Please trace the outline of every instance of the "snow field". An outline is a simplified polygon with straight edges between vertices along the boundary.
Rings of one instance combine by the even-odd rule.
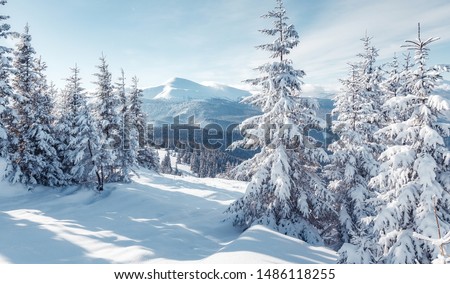
[[[243,233],[224,220],[225,216],[223,212],[230,203],[244,193],[247,183],[235,181],[208,178],[200,179],[192,176],[184,166],[180,166],[184,176],[161,175],[148,171],[139,171],[139,177],[135,176],[131,184],[109,184],[103,193],[99,194],[92,190],[76,187],[70,187],[63,190],[38,187],[34,192],[28,192],[20,185],[10,185],[4,182],[0,182],[0,226],[2,230],[0,237],[0,263],[161,263],[184,262],[217,263],[335,263],[336,253],[326,248],[311,246],[299,240],[282,235],[261,226],[254,226]]]

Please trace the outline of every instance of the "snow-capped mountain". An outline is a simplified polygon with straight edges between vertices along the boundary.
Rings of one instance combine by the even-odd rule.
[[[144,97],[147,99],[174,101],[208,100],[211,99],[222,99],[237,102],[244,97],[249,95],[249,92],[228,86],[215,83],[201,84],[182,78],[172,78],[162,85],[156,87],[152,87],[144,90]]]
[[[200,84],[186,79],[178,78],[174,78],[160,86],[149,88],[144,90],[144,109],[148,114],[150,122],[157,124],[168,123],[172,123],[175,116],[180,116],[180,123],[187,123],[188,117],[195,116],[195,122],[204,125],[211,123],[216,123],[225,126],[235,123],[239,123],[248,117],[259,114],[259,110],[249,105],[239,103],[242,98],[251,95],[246,91],[224,85],[216,84]]]

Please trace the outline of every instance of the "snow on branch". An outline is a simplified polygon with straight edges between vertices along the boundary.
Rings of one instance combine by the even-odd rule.
[[[445,245],[450,244],[450,232],[449,232],[443,237],[439,239],[435,239],[427,237],[421,234],[414,232],[412,236],[422,240],[427,241],[436,246],[439,247],[443,245]]]

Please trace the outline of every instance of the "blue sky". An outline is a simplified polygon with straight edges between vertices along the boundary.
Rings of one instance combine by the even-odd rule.
[[[9,22],[15,31],[23,31],[24,24],[29,23],[34,47],[48,65],[48,78],[62,87],[70,69],[76,62],[81,69],[86,89],[91,87],[99,56],[105,54],[115,79],[119,74],[120,68],[124,69],[129,79],[135,74],[140,78],[141,88],[158,85],[173,77],[182,77],[199,82],[210,81],[219,82],[235,86],[242,86],[242,81],[258,75],[251,69],[268,60],[266,52],[254,50],[254,46],[269,41],[257,30],[270,26],[270,22],[259,17],[274,6],[275,0],[86,0],[9,0],[2,12],[10,16]],[[346,63],[355,59],[362,46],[359,40],[366,32],[373,37],[373,43],[380,51],[380,63],[388,60],[395,52],[399,54],[405,50],[400,47],[405,39],[415,39],[418,20],[422,23],[424,37],[437,36],[442,38],[431,47],[431,64],[450,63],[450,0],[380,0],[376,1],[358,0],[285,0],[288,15],[300,34],[302,44],[290,55],[296,67],[308,73],[304,80],[310,90],[339,86],[338,79],[347,76]]]

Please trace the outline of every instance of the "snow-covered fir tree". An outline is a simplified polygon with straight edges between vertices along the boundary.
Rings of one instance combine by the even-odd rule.
[[[146,115],[143,110],[143,91],[139,88],[138,83],[139,85],[139,80],[135,75],[132,79],[132,84],[130,88],[129,95],[129,99],[128,106],[130,117],[130,121],[133,125],[138,131],[139,137],[139,146],[142,148],[145,142],[146,119]]]
[[[211,169],[215,166],[211,165],[213,167],[207,166],[211,163],[209,163],[209,159],[210,155],[207,154],[206,151],[202,151],[202,149],[200,150],[199,163],[199,168],[198,173],[197,173],[199,177],[207,177],[211,170]]]
[[[137,147],[136,160],[138,166],[148,169],[158,171],[159,169],[159,158],[158,154],[146,141],[146,116],[143,110],[143,103],[142,99],[143,95],[143,91],[138,86],[139,80],[135,75],[132,79],[132,84],[129,92],[128,113],[128,122],[130,129],[130,140],[134,140],[138,144],[134,147]]]
[[[168,174],[172,174],[173,170],[172,168],[170,154],[168,149],[166,152],[166,154],[161,162],[160,171],[163,173]]]
[[[27,140],[35,143],[35,164],[42,164],[42,168],[39,168],[40,172],[40,184],[52,186],[59,186],[64,185],[62,166],[57,154],[56,142],[55,135],[56,135],[54,127],[55,123],[55,118],[53,108],[54,102],[48,86],[46,76],[44,73],[47,67],[41,58],[35,59],[35,71],[37,75],[36,86],[35,92],[32,96],[32,103],[34,110],[34,114],[35,119],[30,128],[30,138],[35,138]]]
[[[437,38],[422,39],[419,26],[418,39],[406,41],[406,47],[415,52],[415,64],[407,83],[411,87],[410,94],[404,97],[394,97],[386,102],[386,107],[394,108],[400,111],[406,119],[386,126],[377,133],[380,139],[387,142],[389,146],[381,155],[379,159],[381,163],[378,175],[372,179],[371,184],[380,190],[379,199],[381,205],[375,221],[375,227],[378,243],[381,248],[379,255],[379,262],[386,263],[428,263],[437,258],[439,251],[433,244],[413,236],[417,234],[433,239],[438,239],[438,231],[434,210],[436,209],[438,221],[443,235],[447,234],[450,230],[450,151],[445,146],[443,137],[450,136],[450,125],[441,121],[442,113],[450,109],[448,101],[437,95],[433,94],[436,82],[442,78],[438,67],[430,67],[426,65],[430,46]]]
[[[130,120],[131,116],[131,112],[129,98],[126,90],[125,75],[122,68],[121,73],[115,88],[116,95],[120,101],[119,114],[120,112],[120,125],[121,143],[117,149],[117,157],[116,161],[118,169],[118,180],[126,182],[130,182],[130,174],[134,167],[137,166],[137,160],[138,142],[139,144],[137,129],[133,128]]]
[[[301,70],[294,69],[292,61],[287,58],[292,49],[299,44],[299,37],[293,25],[289,24],[283,1],[277,0],[275,9],[262,16],[273,21],[273,28],[260,30],[264,34],[275,38],[272,43],[261,45],[257,48],[270,52],[275,61],[263,65],[257,69],[263,76],[248,82],[260,88],[260,92],[248,97],[244,101],[260,108],[264,114],[246,119],[241,125],[241,129],[247,128],[244,132],[244,139],[235,143],[232,147],[260,148],[261,150],[255,157],[244,163],[240,168],[251,176],[245,195],[230,205],[227,212],[234,224],[245,229],[254,224],[263,224],[279,231],[313,243],[320,243],[324,240],[321,235],[332,225],[331,219],[334,215],[332,195],[317,172],[321,162],[325,161],[327,156],[324,150],[313,146],[316,141],[311,137],[301,135],[307,127],[324,127],[326,123],[316,116],[315,109],[319,106],[315,100],[300,97],[302,80],[305,73]],[[256,126],[248,128],[249,125]]]
[[[45,69],[45,65],[35,59],[35,51],[31,45],[31,36],[27,25],[23,34],[21,34],[14,53],[14,58],[13,65],[15,69],[14,76],[12,81],[16,99],[12,102],[14,110],[17,114],[17,119],[13,120],[9,126],[9,133],[12,137],[8,146],[7,164],[5,176],[11,183],[20,182],[31,188],[36,184],[40,184],[52,186],[57,185],[60,178],[60,168],[57,161],[56,149],[54,147],[54,138],[52,134],[51,125],[53,121],[51,108],[52,104],[47,93],[47,84],[43,72]]]
[[[227,161],[226,164],[225,168],[225,172],[223,173],[222,177],[229,178],[231,173],[231,171],[233,168],[233,166],[231,162],[229,161]]]
[[[181,159],[181,163],[188,164],[190,164],[191,158],[191,154],[192,154],[191,152],[186,150],[187,149],[181,149],[180,152]]]
[[[193,150],[193,151],[190,156],[190,162],[189,160],[190,165],[190,169],[193,173],[197,173],[198,175],[200,168],[200,157],[199,150]]]
[[[101,135],[100,144],[101,145],[100,150],[99,166],[101,178],[104,182],[111,182],[120,180],[120,173],[118,173],[117,162],[117,149],[121,146],[120,131],[120,101],[112,85],[112,76],[105,58],[103,55],[100,59],[100,63],[97,67],[99,71],[93,75],[98,79],[95,81],[96,89],[94,93],[97,100],[97,104],[95,108],[95,113]]]
[[[377,49],[371,45],[370,39],[367,35],[362,39],[364,46],[364,53],[357,54],[360,61],[349,64],[350,68],[349,78],[341,81],[343,87],[342,92],[336,95],[333,113],[337,118],[332,127],[332,131],[339,136],[339,140],[331,144],[329,148],[332,152],[331,163],[326,166],[326,175],[330,180],[328,188],[336,193],[340,224],[339,230],[341,241],[343,245],[339,252],[339,263],[375,263],[372,223],[375,212],[373,201],[375,194],[368,186],[370,179],[376,175],[378,170],[377,153],[381,152],[381,146],[374,141],[374,134],[378,129],[377,125],[380,123],[381,105],[384,96],[380,90],[381,81],[381,71],[376,65]]]
[[[371,43],[372,38],[366,34],[361,40],[363,43],[364,51],[357,55],[360,60],[356,64],[358,71],[358,79],[361,83],[360,87],[361,95],[366,98],[365,100],[367,115],[366,120],[371,122],[370,124],[366,124],[367,129],[365,129],[366,133],[366,137],[371,143],[373,140],[373,133],[377,131],[385,122],[382,115],[382,107],[386,97],[382,88],[382,83],[384,80],[383,74],[384,72],[376,62],[378,55],[378,50]]]
[[[8,47],[0,45],[0,156],[6,156],[6,152],[8,147],[8,138],[13,138],[8,136],[8,125],[17,119],[15,112],[11,109],[10,104],[15,95],[11,86],[10,79],[12,67],[11,63],[12,59],[11,57],[12,49]],[[10,31],[10,25],[4,22],[10,18],[5,15],[0,15],[0,38],[7,39],[13,34]],[[0,3],[1,7],[8,2],[5,0],[1,0]]]
[[[154,149],[149,146],[145,146],[144,148],[139,148],[138,152],[137,161],[137,162],[139,166],[140,167],[158,172],[160,171],[160,163],[158,154],[155,149]]]
[[[62,95],[60,117],[57,125],[58,143],[58,151],[63,167],[66,184],[88,184],[93,183],[96,179],[98,188],[99,189],[103,188],[99,179],[99,170],[96,166],[100,163],[99,150],[99,138],[96,126],[89,107],[85,90],[82,86],[79,68],[76,66],[71,69],[72,74],[66,79],[67,83]]]

